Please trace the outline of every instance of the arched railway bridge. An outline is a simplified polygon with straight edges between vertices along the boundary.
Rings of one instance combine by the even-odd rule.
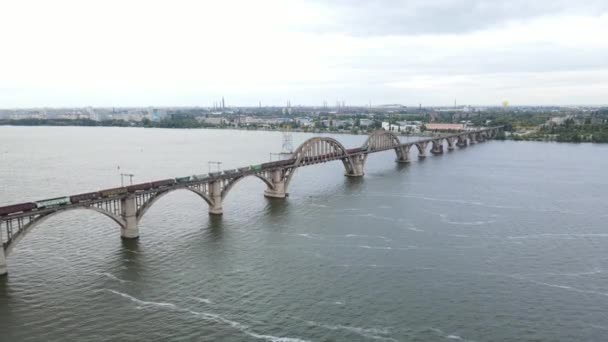
[[[419,159],[426,157],[428,152],[438,154],[444,153],[444,145],[449,150],[484,141],[495,136],[503,126],[493,127],[445,135],[403,143],[394,133],[381,130],[372,132],[362,146],[348,149],[335,139],[327,137],[313,137],[302,143],[294,152],[291,159],[284,160],[252,166],[195,176],[183,177],[134,185],[42,201],[0,207],[0,275],[7,273],[6,258],[21,239],[41,222],[55,215],[72,210],[92,210],[108,217],[118,224],[121,230],[121,237],[128,239],[139,237],[138,223],[153,204],[163,196],[177,190],[192,191],[208,204],[210,214],[220,216],[223,212],[222,203],[234,185],[242,179],[250,176],[258,178],[266,184],[265,197],[286,198],[289,184],[297,168],[334,161],[341,161],[344,166],[346,177],[360,177],[364,175],[364,167],[367,156],[371,153],[394,150],[396,154],[395,162],[406,163],[410,161],[410,148],[416,147]]]

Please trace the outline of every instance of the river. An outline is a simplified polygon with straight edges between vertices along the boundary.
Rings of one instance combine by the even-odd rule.
[[[140,240],[122,242],[117,224],[96,212],[70,211],[43,222],[15,247],[8,259],[9,275],[0,280],[0,341],[487,341],[510,340],[560,341],[603,340],[608,333],[608,176],[608,145],[491,141],[419,160],[412,149],[412,163],[398,166],[393,150],[369,155],[363,179],[344,178],[342,163],[335,162],[298,169],[283,201],[263,198],[264,183],[250,176],[237,184],[225,200],[223,217],[209,217],[206,203],[192,193],[178,190],[162,198],[149,210],[140,225]],[[0,127],[0,205],[50,198],[120,185],[119,172],[134,173],[136,182],[209,172],[208,161],[221,161],[223,169],[269,161],[269,153],[281,150],[281,132],[63,127]],[[366,136],[336,135],[347,148],[361,145]],[[314,135],[294,132],[294,147]]]

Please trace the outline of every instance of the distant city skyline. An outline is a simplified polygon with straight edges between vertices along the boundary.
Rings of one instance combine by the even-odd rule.
[[[459,105],[498,106],[505,100],[514,105],[607,105],[608,100],[608,4],[604,1],[514,1],[502,2],[471,0],[457,2],[444,0],[382,1],[375,2],[330,0],[301,1],[293,0],[202,2],[186,0],[173,3],[158,1],[58,1],[25,0],[3,3],[0,12],[0,32],[7,32],[0,41],[0,108],[85,107],[163,107],[186,106],[212,107],[215,102],[230,107],[244,107],[297,105],[334,107],[337,102],[359,106],[399,103],[411,107],[452,106],[456,98]]]
[[[132,109],[136,110],[143,109],[191,109],[198,108],[217,111],[239,109],[257,109],[272,108],[276,109],[287,108],[300,108],[312,109],[312,108],[332,110],[344,108],[364,109],[367,108],[378,109],[383,108],[400,107],[412,109],[416,109],[421,108],[425,110],[459,108],[459,109],[466,108],[480,109],[489,108],[502,108],[506,106],[499,104],[490,104],[486,105],[472,104],[467,104],[421,105],[407,105],[399,103],[395,103],[367,104],[356,104],[350,105],[346,103],[343,107],[336,104],[324,106],[323,104],[295,104],[288,106],[284,104],[279,104],[257,105],[251,104],[239,106],[228,106],[222,107],[221,103],[215,102],[209,105],[179,105],[157,106],[146,105],[118,106],[92,106],[88,105],[84,106],[28,106],[0,107],[0,111],[16,111],[39,110],[68,110],[72,109],[85,110],[90,108],[95,109]],[[506,108],[539,108],[548,107],[571,108],[601,108],[608,107],[608,104],[537,104],[527,105],[509,104]]]

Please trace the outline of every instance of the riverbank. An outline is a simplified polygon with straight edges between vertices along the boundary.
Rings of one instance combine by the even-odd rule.
[[[570,131],[554,134],[545,134],[539,131],[526,134],[512,134],[504,139],[506,140],[523,141],[543,141],[552,142],[575,143],[608,143],[608,132],[583,133],[574,131]]]
[[[96,121],[88,119],[32,119],[10,120],[0,120],[0,126],[37,126],[60,127],[128,127],[151,128],[197,129],[232,130],[272,132],[285,131],[283,127],[236,126],[229,125],[211,125],[192,120],[172,120],[156,122],[147,121],[133,122],[121,120],[110,120]],[[493,140],[538,141],[576,143],[586,142],[593,143],[608,143],[608,125],[595,125],[591,127],[580,125],[581,126],[560,127],[533,129],[517,132],[508,132],[495,136]],[[320,134],[334,134],[367,135],[376,129],[348,129],[288,128],[292,132],[296,132]],[[417,136],[432,137],[447,133],[439,133],[426,131],[413,134],[395,133],[399,136],[408,137]]]
[[[163,125],[162,122],[153,124],[148,124],[144,122],[130,122],[122,120],[111,120],[97,121],[86,119],[51,119],[24,119],[20,120],[0,120],[0,126],[32,127],[36,126],[47,127],[118,127],[176,129],[203,129],[226,130],[258,131],[265,132],[280,132],[285,130],[281,127],[272,128],[251,126],[207,125],[198,123],[195,125]],[[328,134],[367,135],[375,129],[363,130],[359,129],[355,130],[346,130],[338,129],[334,130],[326,129],[313,129],[289,128],[289,131],[303,133]],[[406,133],[395,133],[400,136],[411,137],[417,136],[428,137],[437,136],[437,133],[429,132],[419,132],[414,134]]]

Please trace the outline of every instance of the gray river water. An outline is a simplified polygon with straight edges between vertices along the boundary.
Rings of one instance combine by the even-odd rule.
[[[0,341],[496,341],[500,340],[571,341],[605,341],[608,334],[608,145],[491,141],[418,161],[413,152],[410,165],[396,165],[392,150],[369,156],[363,179],[345,178],[340,161],[300,169],[293,177],[287,200],[270,200],[263,197],[264,184],[253,176],[238,183],[226,198],[223,218],[209,217],[205,203],[193,193],[178,191],[161,198],[142,219],[139,241],[121,241],[118,226],[108,218],[90,211],[70,211],[45,221],[19,243],[8,258],[9,276],[0,280]],[[0,205],[84,192],[120,185],[119,172],[134,172],[136,182],[208,172],[208,161],[222,161],[223,169],[268,161],[270,153],[281,149],[281,133],[271,132],[110,128],[0,127]],[[349,148],[362,144],[366,136],[337,135],[337,139]],[[293,134],[295,146],[313,135]]]

